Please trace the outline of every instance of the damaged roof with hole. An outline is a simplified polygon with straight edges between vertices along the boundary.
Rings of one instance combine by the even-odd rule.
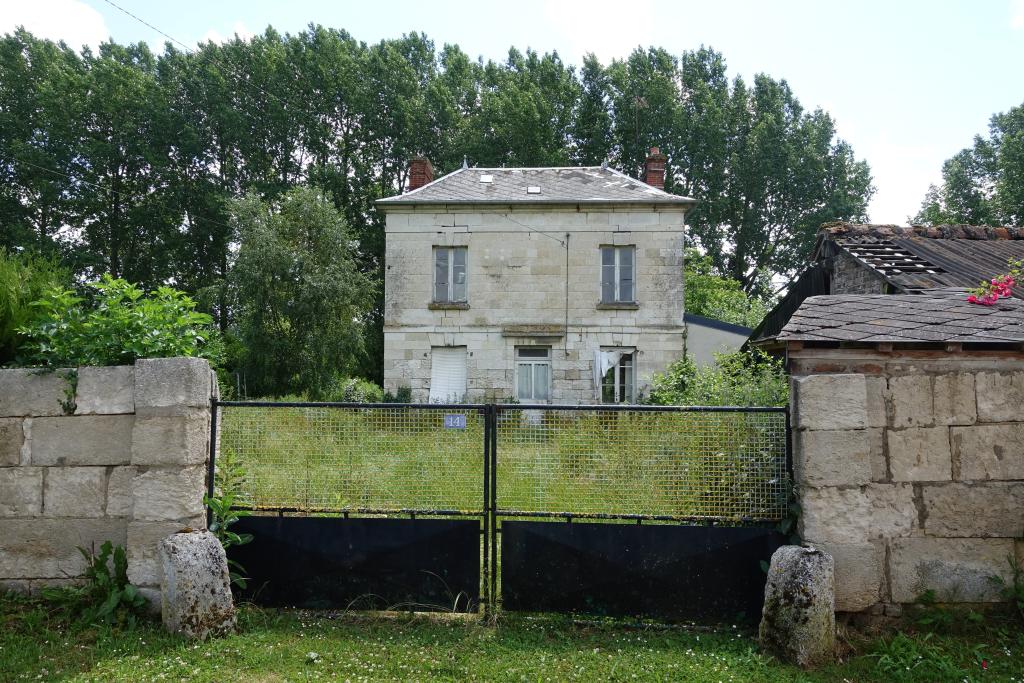
[[[659,204],[689,207],[697,202],[692,198],[671,194],[610,168],[597,167],[522,168],[463,168],[407,193],[379,200],[375,203],[383,207],[418,204],[510,204],[514,203],[553,204],[599,203],[606,204]]]
[[[808,297],[791,317],[778,336],[778,341],[791,342],[874,343],[917,343],[1024,344],[1024,301],[1013,298],[1002,299],[992,306],[968,303],[964,291],[948,291],[940,294],[896,295],[829,295]]]
[[[820,232],[812,261],[816,262],[833,257],[843,251],[882,276],[898,293],[918,293],[947,288],[971,288],[1008,270],[1008,259],[1024,259],[1024,228],[958,225],[920,226],[901,226],[843,223],[830,223],[823,226]],[[1024,297],[1024,289],[1018,288],[1013,293],[1017,298]]]

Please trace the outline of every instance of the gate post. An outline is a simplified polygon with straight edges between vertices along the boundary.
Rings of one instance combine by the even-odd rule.
[[[490,481],[489,490],[490,498],[488,502],[491,536],[490,543],[491,559],[490,586],[488,592],[494,608],[497,602],[498,544],[497,511],[497,417],[499,406],[492,403],[489,407],[489,420],[491,425],[490,434]]]
[[[483,416],[484,425],[483,436],[483,487],[482,491],[483,529],[482,555],[483,578],[483,598],[484,616],[489,615],[493,610],[493,597],[490,590],[490,572],[494,570],[489,564],[491,538],[490,517],[490,458],[491,410],[492,406],[488,404],[479,409]]]
[[[218,423],[219,399],[215,396],[211,398],[210,405],[211,415],[210,426],[209,455],[207,465],[207,495],[211,500],[215,495],[215,479],[216,465],[215,461],[218,447],[217,441],[218,431]],[[213,513],[212,508],[207,505],[206,509],[207,529],[213,521]]]

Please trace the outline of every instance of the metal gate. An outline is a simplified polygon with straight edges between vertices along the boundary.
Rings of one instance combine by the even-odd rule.
[[[231,548],[230,558],[243,566],[248,579],[244,597],[264,605],[328,608],[476,611],[481,603],[490,534],[486,533],[489,463],[480,450],[487,430],[485,408],[477,405],[380,405],[315,403],[218,402],[210,451],[217,451],[221,472],[235,472],[240,507],[252,511],[231,529],[255,535],[252,543]]]
[[[784,540],[774,528],[786,514],[789,493],[788,418],[784,408],[223,402],[215,402],[211,457],[211,492],[214,461],[240,494],[237,506],[253,511],[232,529],[254,534],[256,541],[229,551],[250,577],[244,597],[262,604],[312,607],[475,611],[500,605],[507,610],[568,611],[667,618],[731,618],[759,613],[765,577],[761,565]]]
[[[611,406],[498,406],[491,473],[493,527],[500,538],[491,551],[500,554],[500,592],[503,610],[569,611],[679,619],[729,619],[760,615],[765,578],[761,565],[785,539],[775,528],[788,506],[786,409],[697,407]]]

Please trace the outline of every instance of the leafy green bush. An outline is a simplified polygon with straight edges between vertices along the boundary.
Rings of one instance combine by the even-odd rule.
[[[145,613],[147,602],[135,586],[130,584],[127,577],[127,561],[125,547],[105,541],[97,555],[92,549],[77,548],[87,562],[84,585],[75,587],[43,589],[42,594],[46,599],[72,609],[77,609],[81,620],[86,623],[123,623],[134,625],[138,617]]]
[[[748,406],[782,406],[788,403],[788,382],[781,362],[760,351],[754,351],[716,354],[716,364],[699,368],[689,356],[672,363],[665,372],[654,374],[649,402],[661,405],[725,405]]]
[[[335,381],[333,386],[326,396],[326,401],[339,402],[376,403],[384,402],[384,393],[382,387],[372,382],[359,378],[350,378],[338,377]]]
[[[942,633],[954,633],[966,625],[981,623],[985,618],[979,613],[956,604],[959,600],[956,591],[950,592],[942,602],[934,589],[927,589],[917,597],[913,615],[913,622],[924,630]]]
[[[54,260],[26,254],[13,254],[0,247],[0,366],[14,360],[17,349],[21,341],[18,330],[29,321],[32,313],[30,304],[51,288],[66,285],[70,282],[70,273]]]
[[[182,292],[169,287],[161,287],[148,294],[133,284],[104,275],[101,281],[89,284],[94,296],[88,299],[62,287],[53,287],[32,304],[32,317],[17,330],[25,338],[18,351],[21,364],[55,367],[61,366],[130,364],[139,358],[190,356],[207,358],[217,365],[222,357],[222,343],[209,315],[195,311],[195,302]]]
[[[387,403],[412,403],[412,391],[410,386],[399,386],[394,394],[390,392],[384,392],[383,401]]]
[[[225,551],[236,545],[244,545],[250,543],[253,539],[252,534],[240,534],[229,529],[242,517],[248,515],[249,511],[232,509],[237,497],[237,493],[229,492],[221,495],[212,497],[204,494],[204,504],[208,506],[211,511],[211,522],[208,530],[217,537]],[[229,559],[228,564],[231,583],[245,589],[248,581],[243,575],[245,570],[238,562]]]

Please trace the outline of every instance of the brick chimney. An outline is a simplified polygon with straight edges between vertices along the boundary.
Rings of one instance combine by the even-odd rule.
[[[665,176],[667,156],[661,153],[658,147],[652,147],[644,165],[644,182],[660,190],[664,189]]]
[[[410,159],[409,174],[408,191],[415,190],[433,181],[433,170],[430,160],[422,156],[417,156]]]

